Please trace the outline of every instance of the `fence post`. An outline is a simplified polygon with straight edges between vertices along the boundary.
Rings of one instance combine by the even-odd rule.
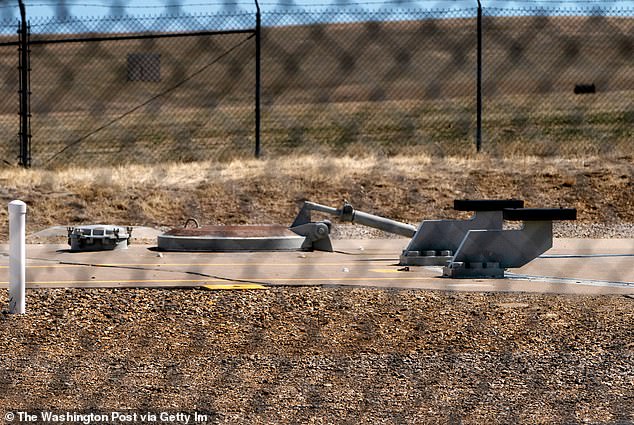
[[[29,26],[27,22],[24,2],[20,0],[19,4],[21,19],[19,34],[19,71],[20,76],[19,80],[20,104],[20,128],[19,132],[20,146],[20,150],[19,165],[27,168],[31,166],[31,145],[30,122],[30,61]]]
[[[255,157],[259,159],[261,148],[261,12],[258,0],[255,0],[256,12],[255,55],[255,132]]]
[[[481,0],[478,0],[477,19],[477,96],[476,112],[477,116],[476,131],[476,149],[478,153],[481,152],[482,136],[482,9]]]
[[[8,204],[9,216],[9,236],[10,240],[9,253],[9,311],[13,314],[24,314],[26,304],[25,300],[26,262],[25,228],[26,224],[26,204],[18,200],[14,200]]]

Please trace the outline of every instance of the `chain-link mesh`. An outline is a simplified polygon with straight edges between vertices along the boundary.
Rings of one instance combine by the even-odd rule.
[[[170,30],[181,28],[183,34],[175,37],[164,37],[175,33],[153,30],[157,37],[147,37],[148,33],[139,33],[141,40],[127,33],[130,39],[107,40],[107,35],[100,41],[68,41],[69,33],[52,37],[55,43],[41,42],[43,38],[51,39],[50,22],[32,26],[34,31],[42,31],[33,37],[32,64],[33,157],[35,165],[49,165],[142,162],[189,161],[249,155],[253,143],[252,78],[254,65],[252,34],[246,33],[210,35],[190,35],[184,30],[192,27],[188,19],[168,20]],[[124,20],[116,23],[124,28],[144,28],[141,20]],[[81,20],[64,27],[84,30]],[[246,24],[253,17],[242,14]],[[154,19],[149,27],[157,27]]]
[[[631,155],[634,118],[634,50],[634,20],[631,13],[621,12],[610,16],[604,11],[595,11],[592,16],[566,16],[564,11],[550,10],[550,15],[507,17],[504,9],[487,9],[483,25],[484,43],[484,150],[498,154],[573,155],[583,156],[600,154]]]
[[[434,155],[467,155],[476,151],[478,26],[476,2],[423,2],[418,4],[312,5],[263,5],[261,39],[261,133],[256,136],[256,13],[253,5],[228,4],[211,13],[191,14],[171,3],[165,10],[171,13],[146,16],[129,4],[113,4],[104,18],[72,17],[71,5],[62,1],[52,17],[31,17],[32,153],[34,166],[60,166],[71,164],[183,161],[250,157],[259,135],[264,156],[313,153],[343,155],[426,153]],[[568,4],[535,10],[534,2],[516,3],[493,2],[484,5],[482,26],[483,151],[496,155],[630,155],[634,112],[633,9],[618,2],[604,3],[599,10]],[[18,49],[15,33],[19,20],[7,18],[3,23],[2,63],[7,100],[3,104],[2,124],[6,140],[3,147],[5,161],[15,164],[18,132],[17,115]]]
[[[15,164],[19,155],[18,135],[20,122],[18,113],[19,109],[19,72],[18,68],[19,64],[19,59],[17,46],[10,45],[16,41],[15,35],[17,28],[17,23],[13,20],[8,19],[0,21],[0,70],[3,98],[2,102],[0,102],[0,131],[3,136],[2,143],[0,143],[0,154],[3,162],[10,164]]]
[[[213,162],[153,167],[94,167],[101,165],[252,157],[256,138],[256,11],[226,5],[216,12],[190,15],[171,1],[166,14],[147,17],[130,1],[114,1],[108,18],[73,18],[70,4],[61,0],[52,17],[30,17],[33,166],[40,167],[89,166],[65,172],[2,173],[2,197],[28,200],[29,233],[47,225],[70,226],[96,222],[175,228],[191,216],[206,224],[292,223],[295,202],[308,199],[334,206],[343,197],[369,212],[415,224],[422,220],[469,215],[450,209],[452,198],[521,198],[531,207],[577,207],[580,224],[557,223],[556,236],[632,238],[633,9],[613,8],[612,1],[601,10],[518,9],[513,5],[483,8],[483,151],[491,155],[631,155],[618,161],[536,158],[457,161],[453,158],[384,158],[395,154],[470,155],[476,151],[478,27],[476,3],[458,9],[449,1],[424,2],[418,7],[346,4],[324,9],[263,7],[261,140],[264,157],[317,153],[327,157],[220,164]],[[487,423],[629,423],[633,421],[632,239],[600,241],[566,239],[531,269],[512,269],[505,280],[441,280],[439,270],[396,265],[407,240],[351,242],[335,253],[162,253],[144,246],[108,253],[69,253],[50,243],[29,247],[28,315],[16,319],[0,311],[0,399],[5,410],[102,412],[111,409],[203,411],[212,423]],[[5,97],[0,108],[4,161],[16,165],[19,149],[18,20],[6,13],[0,27],[0,66]],[[497,268],[493,251],[484,247],[469,260],[470,268]],[[509,251],[526,249],[507,230],[492,230]],[[252,284],[267,291],[203,291],[216,285]],[[336,222],[333,231],[364,238],[373,233]],[[332,156],[377,154],[362,161]],[[178,286],[184,290],[158,289],[160,285]],[[3,289],[0,304],[9,304]],[[315,287],[274,287],[286,284]]]
[[[267,154],[322,152],[345,154],[427,152],[438,154],[464,153],[470,151],[475,119],[475,104],[473,100],[475,60],[475,19],[461,19],[462,12],[442,13],[443,20],[434,19],[430,13],[403,11],[397,15],[398,21],[381,22],[388,14],[359,12],[346,14],[354,22],[348,23],[293,26],[288,24],[304,19],[302,14],[276,13],[268,18],[273,26],[264,32],[265,57],[263,66],[265,115],[263,138]]]

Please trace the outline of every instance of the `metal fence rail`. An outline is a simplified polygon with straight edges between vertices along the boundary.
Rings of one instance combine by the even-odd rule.
[[[90,19],[59,14],[50,17],[16,18],[1,22],[0,58],[5,95],[0,122],[5,139],[1,149],[5,163],[44,167],[141,162],[184,161],[311,153],[345,155],[426,153],[434,155],[469,155],[479,150],[494,155],[632,155],[632,130],[634,122],[634,9],[614,1],[590,10],[581,7],[534,9],[531,1],[525,8],[493,7],[474,2],[468,7],[439,8],[437,4],[423,2],[415,7],[355,7],[263,9],[260,16],[259,8],[224,10],[194,15],[182,13],[137,16],[132,13]],[[31,38],[21,36],[28,25]]]

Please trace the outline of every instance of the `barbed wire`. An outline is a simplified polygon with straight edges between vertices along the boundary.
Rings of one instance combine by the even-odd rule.
[[[109,9],[154,10],[180,9],[186,7],[242,6],[254,6],[254,1],[234,1],[195,3],[161,4],[151,5],[117,4],[91,3],[82,2],[60,1],[61,2],[31,3],[27,7],[62,7],[71,6]],[[387,5],[399,4],[430,5],[434,7],[440,4],[462,4],[477,5],[477,1],[469,0],[381,0],[379,1],[336,1],[327,3],[311,2],[272,2],[264,1],[258,3],[262,6],[309,7],[336,7],[340,8],[386,4]],[[495,3],[507,4],[512,9],[516,9],[518,4],[525,4],[572,5],[587,4],[601,6],[622,4],[631,6],[631,1],[627,0],[521,0],[517,1],[501,0],[481,0],[483,8]],[[18,8],[17,4],[0,4],[0,8]]]

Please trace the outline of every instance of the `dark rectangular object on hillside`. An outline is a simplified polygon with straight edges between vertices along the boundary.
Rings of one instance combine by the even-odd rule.
[[[127,77],[128,81],[140,81],[157,82],[161,81],[160,54],[154,53],[132,53],[127,55]]]
[[[596,93],[596,87],[594,83],[590,84],[576,84],[574,88],[574,94],[592,94]]]

